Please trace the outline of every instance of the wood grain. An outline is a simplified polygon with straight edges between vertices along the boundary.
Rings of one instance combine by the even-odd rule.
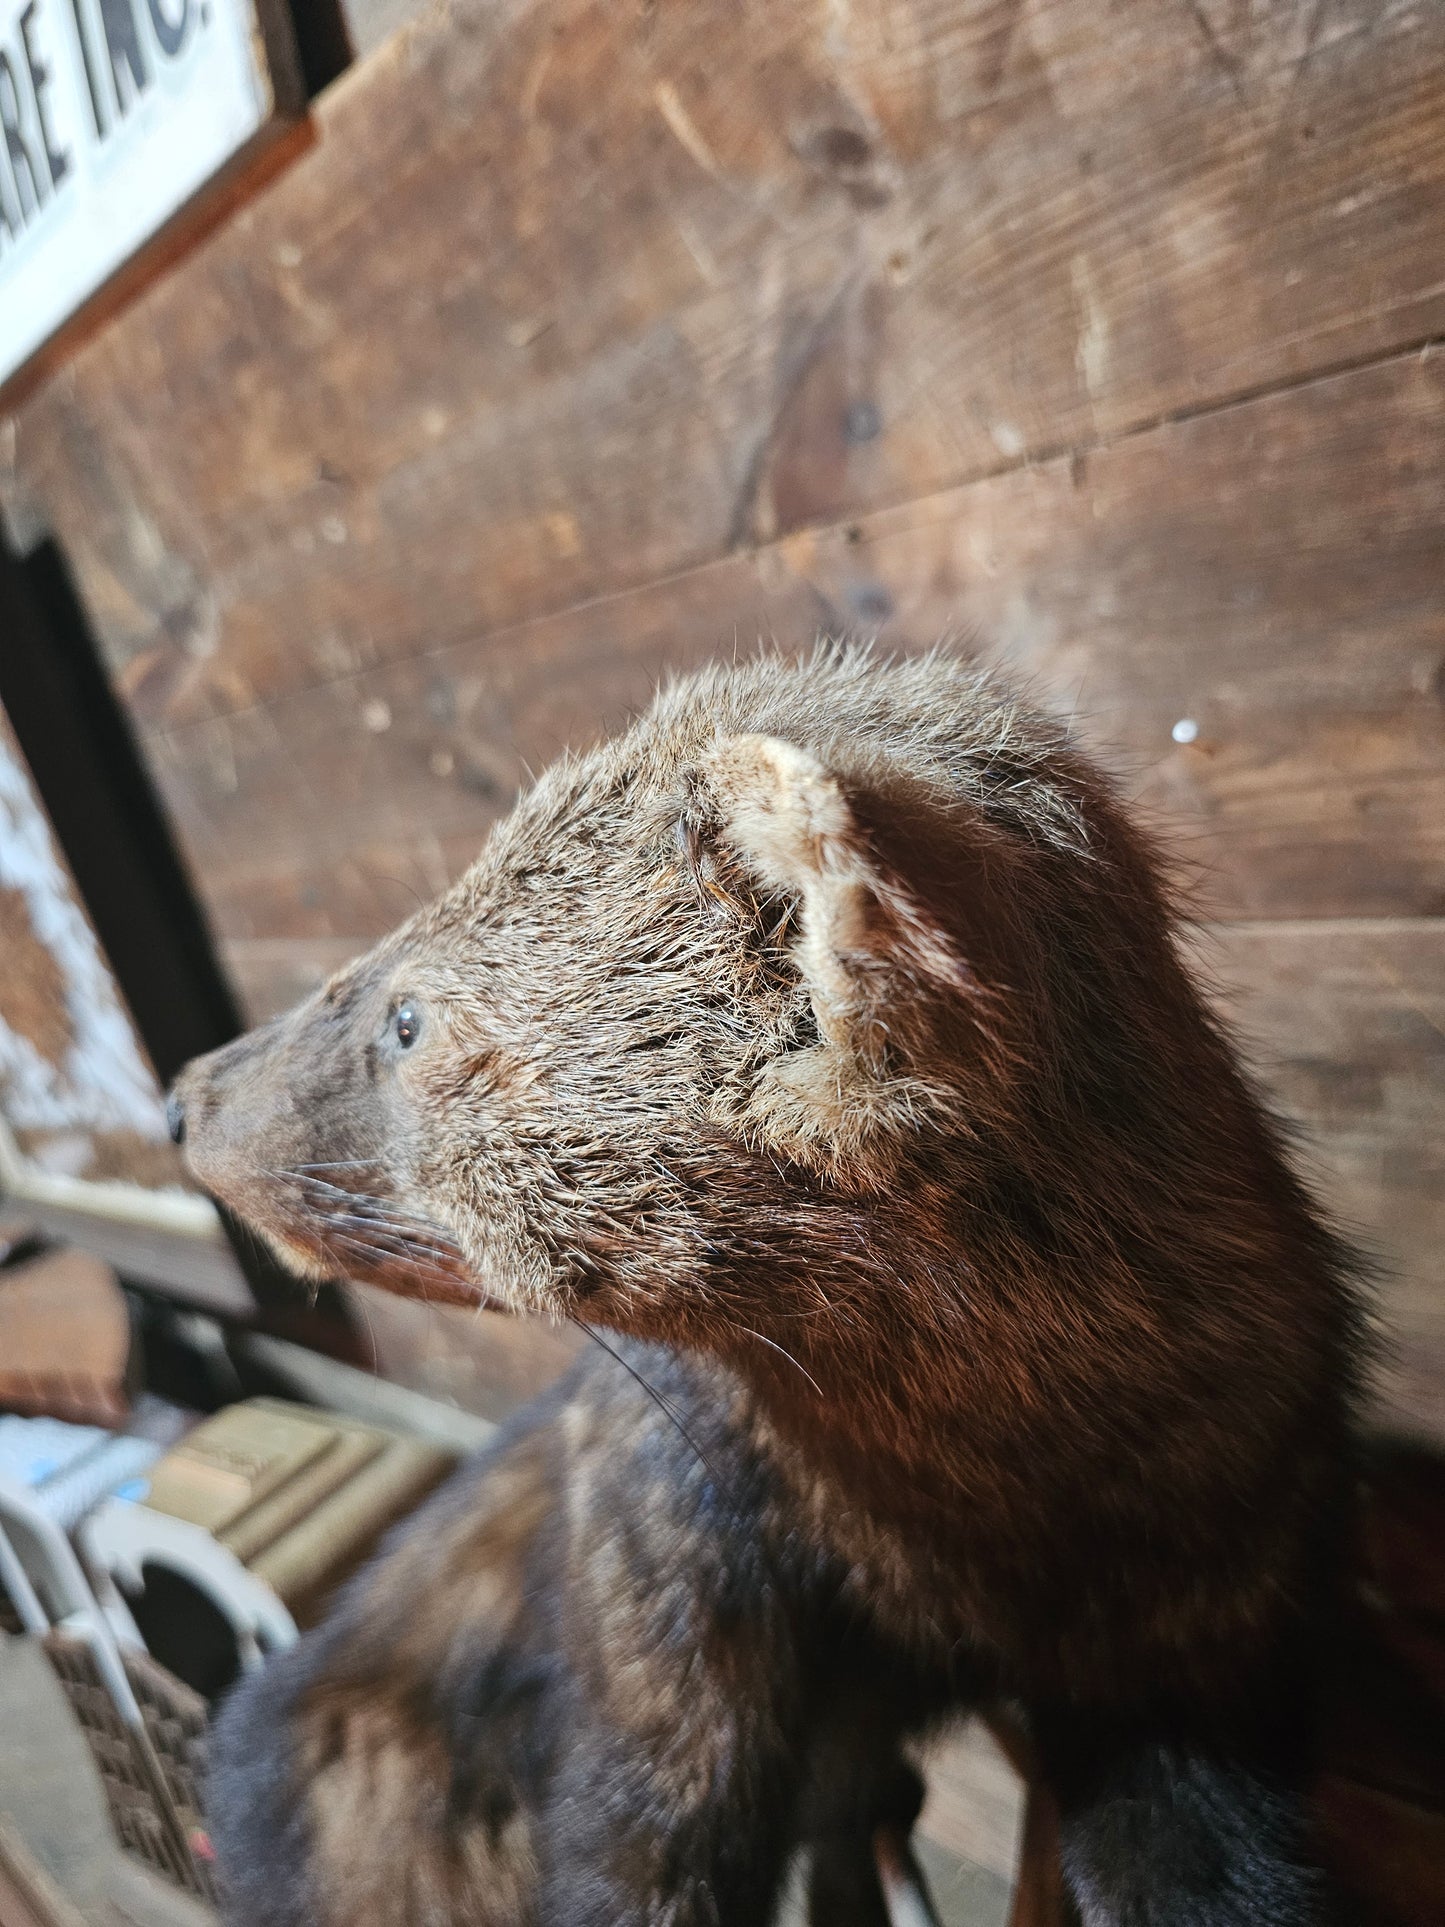
[[[1445,920],[1233,925],[1197,933],[1196,955],[1226,1015],[1238,1026],[1260,1081],[1283,1117],[1300,1128],[1298,1152],[1324,1206],[1378,1264],[1377,1295],[1385,1350],[1380,1377],[1382,1415],[1395,1424],[1445,1442],[1445,1006]]]
[[[851,7],[470,0],[419,19],[333,88],[318,108],[319,147],[95,342],[17,421],[11,509],[51,522],[75,563],[110,659],[142,718],[213,716],[671,573],[804,526],[835,520],[1421,341],[1445,330],[1445,14],[1400,0],[1281,0],[1266,9],[1162,0],[859,0]]]
[[[149,756],[222,937],[377,936],[467,864],[531,767],[626,720],[665,673],[772,638],[807,645],[819,632],[876,629],[888,643],[925,646],[945,634],[1023,671],[1124,777],[1174,850],[1192,865],[1209,915],[1250,917],[1433,914],[1445,906],[1445,533],[1445,357],[1411,355],[1205,416],[1140,432],[1080,460],[1064,458],[778,543],[630,593],[329,682],[236,715],[151,731]],[[1171,740],[1181,718],[1198,726],[1193,744]]]

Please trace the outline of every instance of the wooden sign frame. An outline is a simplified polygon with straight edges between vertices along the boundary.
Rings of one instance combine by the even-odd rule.
[[[50,897],[65,897],[71,913],[42,919],[57,982],[75,989],[80,1005],[104,1002],[110,1010],[101,1041],[110,1056],[112,1085],[117,1051],[128,1090],[150,1081],[158,1135],[163,1134],[162,1087],[188,1055],[224,1041],[241,1022],[205,948],[203,926],[186,927],[183,881],[155,802],[133,765],[134,748],[120,724],[80,609],[53,544],[20,558],[0,537],[0,744],[0,775],[11,769],[10,804],[0,803],[0,817],[32,830],[31,882],[43,871]],[[44,1168],[21,1146],[7,1117],[0,1116],[0,1204],[24,1224],[98,1254],[127,1276],[144,1280],[185,1302],[245,1320],[257,1313],[256,1296],[211,1200],[176,1184],[149,1185]]]
[[[335,18],[324,2],[316,11],[325,33],[320,37],[303,12],[308,0],[298,0],[296,13],[287,0],[242,0],[252,15],[251,47],[259,54],[270,96],[269,111],[254,133],[130,254],[9,375],[0,380],[0,415],[14,411],[102,326],[313,143],[316,135],[308,110],[309,97],[316,91],[315,49],[324,39],[327,57],[335,54]],[[329,58],[323,78],[329,79],[346,64],[349,49],[339,58]]]
[[[116,701],[59,549],[47,539],[22,556],[14,553],[0,531],[0,705],[40,811],[150,1066],[163,1088],[190,1057],[223,1044],[242,1029],[242,1017],[220,967],[160,805]],[[350,1307],[339,1287],[324,1284],[306,1296],[261,1245],[198,1194],[114,1183],[39,1169],[7,1131],[0,1131],[0,1194],[15,1202],[25,1223],[103,1256],[132,1281],[353,1363],[364,1356]]]

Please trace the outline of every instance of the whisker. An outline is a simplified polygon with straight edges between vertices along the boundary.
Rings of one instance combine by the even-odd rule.
[[[360,1289],[361,1281],[353,1281],[358,1287],[351,1296],[350,1302],[359,1308],[366,1324],[373,1357],[372,1371],[375,1376],[381,1376],[379,1349],[374,1325],[369,1306]]]
[[[391,1233],[421,1248],[434,1249],[439,1238],[433,1228],[399,1212],[390,1202],[368,1193],[358,1192],[300,1172],[271,1170],[265,1174],[278,1181],[299,1184],[328,1225],[348,1221]],[[334,1209],[334,1202],[343,1205],[345,1209]]]
[[[328,1228],[337,1240],[348,1242],[354,1247],[365,1250],[378,1260],[397,1261],[417,1269],[428,1267],[433,1270],[441,1269],[434,1261],[435,1255],[431,1248],[414,1241],[404,1241],[398,1238],[386,1241],[354,1235],[356,1227],[350,1234],[335,1221],[328,1221]]]
[[[672,1406],[656,1388],[614,1347],[609,1343],[588,1323],[569,1313],[568,1321],[582,1331],[615,1360],[653,1401],[668,1419],[711,1476],[721,1491],[727,1492],[729,1488],[707,1455],[689,1432]]]
[[[329,1213],[324,1222],[330,1227],[340,1228],[348,1226],[355,1231],[374,1232],[378,1235],[373,1241],[381,1249],[381,1241],[386,1240],[403,1249],[440,1262],[438,1248],[435,1242],[418,1235],[399,1224],[387,1224],[352,1213]]]
[[[379,1249],[363,1241],[338,1233],[335,1241],[343,1252],[349,1252],[364,1262],[389,1271],[400,1269],[411,1274],[419,1288],[422,1300],[429,1305],[433,1303],[427,1290],[428,1283],[435,1280],[436,1273],[414,1260],[387,1250]]]
[[[824,1397],[821,1388],[812,1376],[790,1352],[767,1337],[751,1328],[738,1327],[743,1331],[782,1356],[800,1372],[820,1398]]]
[[[309,1193],[315,1193],[353,1201],[358,1201],[368,1195],[314,1176],[293,1173],[288,1175],[287,1181],[296,1184]]]

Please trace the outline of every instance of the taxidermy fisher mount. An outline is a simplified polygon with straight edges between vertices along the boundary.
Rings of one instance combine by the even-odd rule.
[[[1301,1927],[1330,1917],[1305,1841],[1309,1667],[1330,1610],[1346,1517],[1360,1316],[1348,1258],[1323,1225],[1179,958],[1158,859],[1088,760],[1005,685],[942,655],[895,663],[832,648],[800,663],[772,657],[679,682],[625,736],[547,771],[457,884],[295,1011],[188,1068],[173,1103],[195,1173],[298,1268],[583,1323],[606,1341],[429,1505],[317,1630],[234,1695],[217,1735],[212,1817],[234,1922],[756,1925],[769,1917],[794,1852],[811,1849],[814,1923],[881,1920],[869,1836],[917,1811],[909,1742],[988,1697],[1018,1701],[1061,1815],[1065,1878],[1088,1927]]]

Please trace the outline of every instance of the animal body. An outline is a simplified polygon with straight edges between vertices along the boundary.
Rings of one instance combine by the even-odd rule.
[[[236,1694],[217,1735],[213,1822],[238,1923],[753,1926],[768,1919],[791,1854],[814,1842],[816,1924],[882,1920],[868,1833],[917,1810],[909,1740],[988,1697],[1017,1703],[1061,1812],[1064,1874],[1087,1927],[1305,1927],[1328,1917],[1304,1822],[1310,1658],[1326,1627],[1346,1520],[1360,1314],[1347,1260],[1319,1219],[1179,958],[1158,863],[1099,773],[1010,689],[941,654],[899,663],[832,649],[800,662],[771,657],[678,683],[617,741],[547,771],[458,884],[297,1010],[189,1068],[174,1099],[194,1170],[298,1267],[584,1323],[608,1342],[434,1501],[313,1634]]]

